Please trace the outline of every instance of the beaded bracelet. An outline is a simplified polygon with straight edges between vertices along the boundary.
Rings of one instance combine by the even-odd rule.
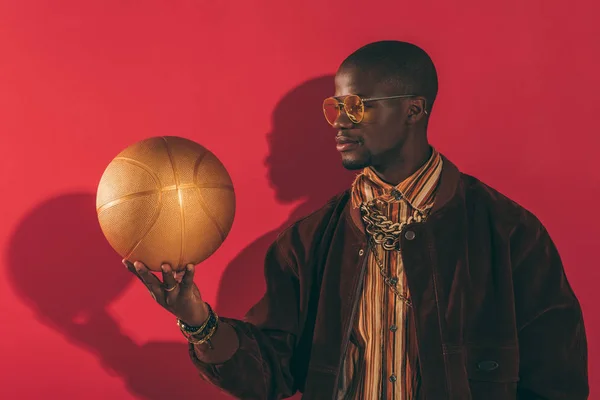
[[[182,333],[190,343],[197,345],[207,343],[210,349],[213,349],[211,339],[217,329],[219,321],[218,315],[213,311],[211,307],[207,304],[209,312],[209,316],[202,326],[198,328],[189,326],[182,321],[178,319],[177,323]]]
[[[207,327],[211,317],[214,313],[214,312],[208,303],[205,303],[207,307],[208,311],[208,317],[205,321],[200,327],[196,327],[188,325],[184,322],[179,319],[177,319],[177,323],[180,328],[181,329],[187,333],[191,335],[195,335],[200,334],[205,330],[208,330]]]
[[[216,331],[218,324],[215,324],[207,335],[202,338],[198,339],[197,340],[192,337],[187,338],[189,342],[195,345],[199,345],[205,343],[207,343],[210,349],[214,349],[214,348],[211,341],[212,337]]]

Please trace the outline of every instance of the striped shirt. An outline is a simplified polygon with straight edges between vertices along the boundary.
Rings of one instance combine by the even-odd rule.
[[[400,294],[409,299],[400,251],[386,251],[378,244],[369,255],[365,280],[353,331],[340,378],[339,399],[378,400],[382,399],[409,400],[415,398],[419,389],[418,361],[416,354],[416,343],[407,327],[410,321],[412,308],[394,294],[381,276],[379,262],[388,276],[397,280],[396,286]],[[357,208],[364,202],[373,202],[375,208],[393,222],[404,224],[423,221],[433,204],[438,181],[442,168],[442,158],[436,150],[432,148],[432,154],[428,161],[412,175],[395,187],[382,181],[371,168],[365,168],[352,185],[352,205]]]

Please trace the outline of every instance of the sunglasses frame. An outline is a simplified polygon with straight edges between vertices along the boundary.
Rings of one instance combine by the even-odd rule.
[[[341,113],[341,106],[343,107],[344,111],[352,123],[359,124],[364,118],[364,104],[368,102],[401,98],[418,97],[418,95],[414,94],[408,94],[391,96],[371,98],[363,98],[358,95],[353,94],[345,96],[341,102],[334,96],[326,98],[323,102],[323,111],[326,119],[329,124],[333,126],[335,122]],[[357,97],[360,101],[362,116],[359,120],[351,115],[348,111],[345,100],[350,97]],[[337,101],[338,107],[338,114],[336,118],[333,123],[329,122],[325,108],[325,102],[330,99],[333,99]],[[428,114],[427,110],[423,110],[426,115]]]

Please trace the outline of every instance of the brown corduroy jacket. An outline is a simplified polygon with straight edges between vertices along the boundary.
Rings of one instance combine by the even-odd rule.
[[[471,176],[461,173],[446,157],[434,208],[426,222],[406,226],[402,234],[402,255],[414,309],[412,328],[416,334],[422,383],[420,398],[430,400],[502,400],[517,399],[580,400],[588,398],[587,345],[581,308],[567,280],[559,254],[544,226],[535,216],[506,197]],[[190,356],[203,377],[236,397],[244,399],[282,399],[300,390],[306,400],[327,400],[335,398],[342,363],[356,312],[368,254],[368,246],[358,210],[351,208],[348,190],[334,198],[318,211],[299,221],[283,232],[268,250],[265,261],[266,294],[247,314],[244,321],[222,318],[222,322],[233,326],[239,338],[239,347],[230,359],[219,365],[201,362],[190,345]]]

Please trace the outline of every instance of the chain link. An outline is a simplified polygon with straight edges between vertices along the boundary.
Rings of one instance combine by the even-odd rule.
[[[407,297],[400,293],[397,287],[397,281],[394,279],[389,277],[389,275],[385,272],[385,268],[382,261],[380,260],[372,238],[371,239],[371,250],[374,256],[379,268],[380,273],[384,280],[384,282],[399,299],[407,304],[407,306],[412,307],[412,301]],[[395,282],[391,282],[394,280]]]
[[[375,243],[382,245],[383,249],[388,251],[395,250],[399,250],[400,234],[404,225],[406,224],[396,222],[394,223],[388,219],[374,208],[372,204],[364,203],[361,206],[361,210],[362,218],[365,223],[365,230],[372,238]],[[412,215],[409,219],[409,223],[412,222]]]
[[[397,286],[397,279],[391,277],[386,273],[384,264],[380,259],[375,248],[378,243],[386,251],[400,251],[400,237],[402,230],[405,226],[414,222],[422,222],[426,217],[426,212],[422,212],[418,210],[409,217],[406,222],[393,222],[374,207],[374,200],[367,203],[362,203],[360,207],[362,218],[365,223],[365,229],[369,237],[371,244],[371,249],[385,283],[398,298],[410,307],[412,303],[410,299],[399,292]]]

